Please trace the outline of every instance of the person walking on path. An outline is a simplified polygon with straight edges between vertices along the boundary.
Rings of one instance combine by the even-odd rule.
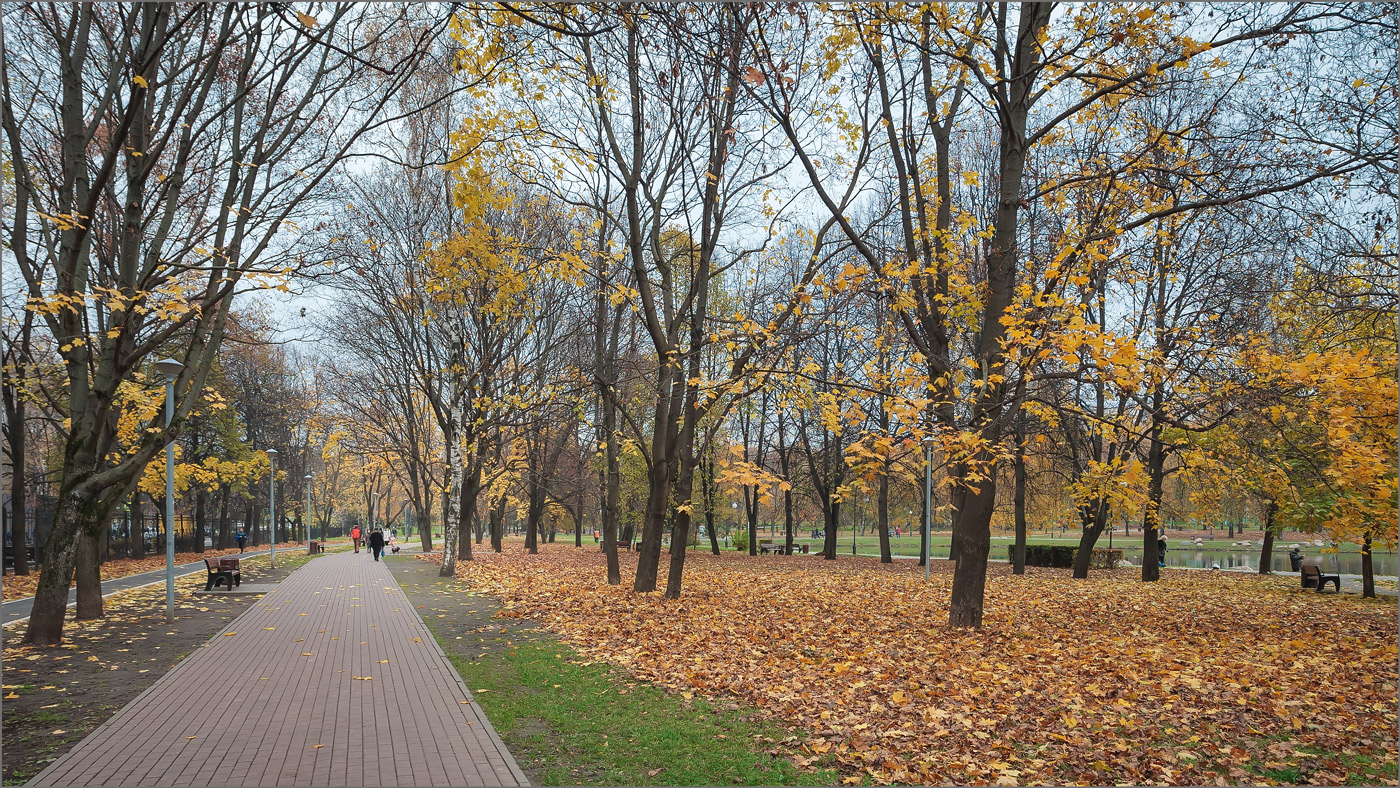
[[[384,547],[384,536],[381,530],[375,529],[368,538],[368,544],[375,561],[379,561]]]
[[[239,549],[240,553],[244,552],[245,545],[247,537],[247,533],[241,525],[239,527],[235,535],[235,540]]]
[[[350,535],[352,539],[355,554],[360,552],[360,545],[361,531],[360,527],[357,525],[352,528]]]

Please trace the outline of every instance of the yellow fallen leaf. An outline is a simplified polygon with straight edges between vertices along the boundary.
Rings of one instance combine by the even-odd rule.
[[[14,699],[20,696],[16,693],[12,691],[2,697],[5,699]]]
[[[275,629],[275,627],[263,627],[264,631],[271,631]]]
[[[61,735],[67,733],[67,731],[62,729],[52,730],[51,735]]]
[[[226,637],[233,636],[237,634],[236,632],[228,632],[223,634]]]
[[[188,736],[187,735],[186,740],[193,740],[197,738],[196,736]]]
[[[313,745],[312,749],[317,749],[321,748],[325,746],[324,744],[316,744],[314,745]]]
[[[389,660],[387,659],[382,659],[384,660],[379,660],[379,664],[385,664],[389,662]]]
[[[311,652],[306,652],[302,653],[302,656],[311,656],[314,654]]]
[[[132,77],[132,82],[137,85],[143,88],[148,88],[149,86],[147,80],[143,77],[139,75]]]
[[[351,677],[355,680],[361,680],[365,681],[372,680],[373,676],[366,676],[364,677],[358,676]]]

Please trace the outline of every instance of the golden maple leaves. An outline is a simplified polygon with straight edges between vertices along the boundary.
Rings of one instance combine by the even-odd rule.
[[[1396,763],[1395,705],[1363,703],[1364,698],[1393,698],[1397,682],[1394,609],[1295,593],[1280,579],[1170,571],[1162,583],[1144,587],[1133,574],[1106,572],[1089,581],[1070,581],[1065,573],[1041,569],[1019,578],[993,565],[982,632],[945,629],[950,569],[941,565],[928,586],[911,562],[889,566],[859,559],[836,562],[698,555],[687,576],[688,597],[680,604],[604,584],[600,553],[570,548],[528,556],[514,551],[457,566],[463,580],[502,599],[500,616],[540,618],[587,658],[621,665],[643,678],[686,694],[728,696],[811,733],[794,760],[830,754],[848,771],[881,782],[1083,782],[1194,783],[1258,778],[1242,764],[1287,762],[1291,755],[1268,750],[1281,739],[1291,742],[1288,754],[1304,748],[1365,753],[1383,763]]]

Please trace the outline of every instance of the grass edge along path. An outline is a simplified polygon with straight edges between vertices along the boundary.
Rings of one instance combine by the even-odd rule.
[[[784,755],[806,732],[789,730],[773,721],[754,721],[736,704],[724,706],[628,678],[622,670],[586,660],[551,634],[518,621],[491,618],[499,603],[437,576],[438,566],[425,560],[390,559],[390,568],[478,703],[533,784],[547,785],[834,785],[841,775],[822,765],[826,759],[812,756],[800,763]]]

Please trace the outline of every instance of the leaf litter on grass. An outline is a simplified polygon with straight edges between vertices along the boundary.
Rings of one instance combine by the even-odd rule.
[[[953,630],[945,626],[952,568],[941,560],[930,584],[913,564],[880,565],[876,560],[691,554],[682,599],[675,601],[606,584],[602,554],[571,550],[481,555],[456,570],[473,591],[497,595],[503,616],[539,619],[590,660],[622,666],[637,676],[675,691],[734,701],[811,732],[791,753],[799,759],[831,754],[846,771],[879,782],[989,783],[1118,782],[1165,784],[1269,781],[1264,769],[1303,768],[1301,781],[1342,783],[1348,776],[1344,755],[1369,758],[1379,774],[1396,773],[1397,628],[1392,607],[1349,598],[1292,593],[1280,579],[1196,572],[1167,572],[1157,584],[1144,584],[1131,572],[1106,571],[1077,582],[1066,571],[1032,569],[1018,578],[1004,564],[990,567],[982,630]],[[636,558],[623,554],[625,574]]]

